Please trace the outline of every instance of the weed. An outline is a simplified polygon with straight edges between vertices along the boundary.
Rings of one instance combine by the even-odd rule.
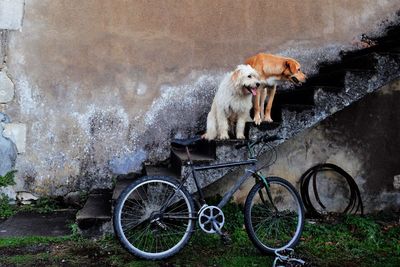
[[[23,205],[18,208],[18,211],[26,211],[42,213],[42,214],[51,213],[60,208],[63,208],[63,206],[57,198],[49,197],[41,197],[32,204]]]
[[[11,216],[15,213],[15,209],[10,205],[10,199],[7,195],[3,194],[0,194],[0,219],[5,219]]]
[[[4,219],[10,217],[16,212],[10,204],[10,198],[6,195],[2,193],[1,195],[0,193],[0,219]],[[0,175],[0,188],[12,185],[15,185],[14,176],[15,172],[16,174],[16,169],[7,173],[3,176]]]
[[[14,175],[17,171],[15,170],[11,170],[13,171],[10,171],[3,176],[0,175],[0,187],[4,187],[12,185],[15,185],[14,176]]]

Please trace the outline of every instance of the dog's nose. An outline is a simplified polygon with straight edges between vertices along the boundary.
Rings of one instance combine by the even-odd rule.
[[[256,83],[256,86],[259,87],[260,85],[260,83]]]

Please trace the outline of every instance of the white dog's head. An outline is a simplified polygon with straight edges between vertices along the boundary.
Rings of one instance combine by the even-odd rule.
[[[244,95],[248,95],[251,94],[254,96],[256,95],[256,91],[260,85],[261,83],[257,71],[253,69],[250,65],[238,65],[236,69],[232,74],[232,80],[234,84],[235,89],[236,89],[240,90],[240,94]]]

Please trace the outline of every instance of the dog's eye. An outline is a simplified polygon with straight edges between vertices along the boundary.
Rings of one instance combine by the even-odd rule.
[[[252,78],[252,76],[250,75],[248,75],[248,78]]]

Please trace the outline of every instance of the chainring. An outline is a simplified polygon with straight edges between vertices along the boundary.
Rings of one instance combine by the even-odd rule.
[[[206,206],[201,209],[199,213],[198,220],[199,225],[201,229],[205,232],[210,234],[214,233],[218,233],[220,234],[225,221],[225,219],[224,215],[222,211],[219,207],[215,206]]]

